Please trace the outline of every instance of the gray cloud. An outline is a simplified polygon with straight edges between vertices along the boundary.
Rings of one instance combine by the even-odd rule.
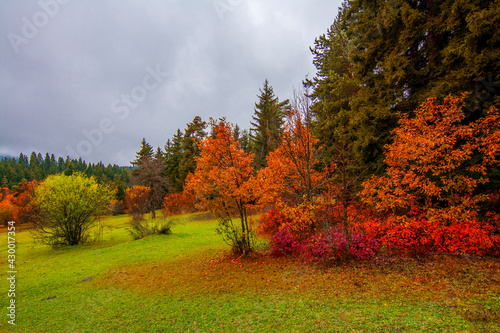
[[[210,117],[224,117],[243,128],[248,128],[260,88],[267,77],[280,99],[290,98],[294,87],[299,88],[305,76],[316,74],[309,49],[315,38],[326,31],[337,14],[340,1],[247,1],[227,0],[205,1],[121,1],[115,0],[101,1],[53,0],[29,1],[8,0],[0,2],[0,154],[16,155],[20,152],[28,154],[32,151],[53,153],[58,156],[81,157],[88,161],[126,165],[133,159],[143,136],[153,145],[162,147],[178,128],[182,129],[198,114],[206,121]],[[151,71],[164,73],[155,78]]]

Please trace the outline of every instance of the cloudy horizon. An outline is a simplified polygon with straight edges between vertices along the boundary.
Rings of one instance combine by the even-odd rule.
[[[128,165],[135,157],[143,137],[153,146],[162,148],[178,129],[184,130],[187,124],[197,115],[203,119],[224,117],[241,128],[249,128],[259,90],[267,78],[279,100],[291,98],[294,89],[300,89],[306,76],[313,77],[315,72],[309,47],[314,45],[314,40],[327,31],[337,14],[341,1],[251,1],[229,0],[201,1],[82,1],[56,0],[22,1],[7,0],[0,2],[0,69],[0,155],[17,156],[21,153],[29,155],[32,151],[83,159],[90,163]]]

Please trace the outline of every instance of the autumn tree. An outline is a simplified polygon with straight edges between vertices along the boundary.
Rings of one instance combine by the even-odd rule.
[[[35,191],[35,197],[36,203],[40,211],[40,221],[36,224],[35,233],[36,238],[45,244],[54,245],[77,245],[87,240],[88,232],[100,215],[106,212],[114,194],[108,187],[97,183],[94,178],[87,178],[82,173],[76,172],[69,176],[61,175],[54,175],[50,176],[39,185]]]
[[[13,216],[15,221],[19,223],[27,223],[31,222],[35,224],[39,221],[39,209],[35,202],[35,192],[38,185],[38,180],[34,180],[29,182],[25,182],[21,184],[19,189],[16,194],[17,194],[13,199],[16,209]]]
[[[277,148],[268,155],[266,168],[260,170],[257,177],[259,186],[261,190],[261,203],[275,205],[285,216],[294,222],[290,227],[298,233],[305,234],[311,231],[315,224],[314,215],[314,201],[321,192],[325,185],[324,173],[315,169],[318,165],[322,151],[317,144],[319,140],[312,136],[304,114],[294,109],[287,117],[286,123]]]
[[[222,235],[223,239],[237,251],[244,255],[248,254],[252,248],[250,226],[248,220],[248,211],[254,203],[253,169],[251,165],[253,158],[253,154],[244,152],[234,138],[232,126],[223,118],[218,120],[211,119],[210,123],[214,136],[205,137],[199,144],[200,154],[196,159],[197,168],[195,172],[187,177],[185,187],[186,191],[192,191],[202,203],[221,218],[217,232]],[[231,221],[231,217],[237,215],[240,220],[239,226]]]
[[[5,187],[1,187],[3,188],[0,188],[1,192],[0,197],[0,223],[1,223],[6,226],[8,222],[13,220],[14,213],[16,209],[16,207],[13,203],[13,195],[11,194],[9,189]]]
[[[268,154],[276,148],[279,142],[279,138],[282,132],[282,127],[284,123],[285,114],[290,110],[289,99],[281,102],[275,95],[272,87],[266,78],[263,89],[259,89],[260,93],[258,103],[255,103],[255,112],[251,122],[252,126],[250,134],[251,145],[255,158],[255,165],[258,169],[266,166],[266,158]]]
[[[478,190],[480,185],[488,182],[488,169],[500,163],[500,114],[497,108],[491,107],[486,116],[471,122],[466,121],[463,109],[463,98],[447,96],[442,104],[437,104],[435,98],[429,98],[416,110],[414,119],[403,113],[398,126],[394,131],[394,142],[387,146],[385,162],[388,166],[386,176],[375,176],[365,183],[362,198],[380,212],[387,212],[398,215],[405,215],[415,208],[423,210],[430,221],[438,221],[447,224],[474,219],[482,202],[487,201],[487,195]]]
[[[149,187],[137,185],[135,185],[130,188],[127,188],[125,192],[126,195],[125,200],[126,205],[128,214],[132,215],[134,220],[142,220],[144,214],[148,211],[149,207],[149,194],[150,190]]]
[[[271,213],[264,218],[264,227],[275,231],[274,236],[281,240],[294,238],[311,248],[315,247],[315,240],[324,239],[323,247],[328,243],[328,251],[344,258],[358,255],[352,246],[352,230],[355,216],[357,212],[354,206],[355,193],[360,171],[353,156],[346,124],[342,123],[336,126],[329,157],[325,158],[325,147],[311,134],[311,126],[313,119],[310,109],[309,97],[305,94],[296,92],[292,101],[292,111],[288,116],[278,148],[268,155],[268,166],[257,173],[258,188],[262,190],[261,200],[266,204],[270,204],[275,207],[277,214]],[[338,109],[337,114],[342,116],[344,110]],[[292,233],[288,237],[284,237],[288,231]],[[349,116],[345,114],[341,121]],[[273,226],[273,218],[277,224]]]

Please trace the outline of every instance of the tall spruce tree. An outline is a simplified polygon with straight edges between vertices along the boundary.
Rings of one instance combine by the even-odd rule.
[[[281,103],[275,95],[272,87],[269,83],[265,78],[263,89],[259,89],[261,95],[258,95],[259,101],[255,106],[251,132],[250,137],[250,142],[254,156],[254,166],[259,169],[267,165],[266,159],[268,154],[272,151],[276,149],[279,143],[279,138],[282,133],[282,127],[284,123],[284,117],[290,109],[290,104],[288,98]]]
[[[189,173],[194,173],[196,166],[195,157],[199,155],[199,151],[198,144],[206,135],[205,130],[207,126],[206,122],[202,120],[200,116],[195,116],[192,122],[188,123],[184,133],[181,146],[182,154],[182,158],[180,162],[179,171],[179,182],[182,187],[186,178]]]
[[[314,57],[313,63],[318,71],[313,79],[305,79],[304,84],[307,89],[312,89],[311,93],[307,94],[313,101],[310,112],[312,116],[312,133],[320,140],[320,144],[325,148],[322,159],[326,163],[333,158],[336,150],[335,146],[338,141],[350,141],[354,139],[350,127],[353,116],[351,105],[352,100],[359,89],[358,85],[353,76],[350,60],[348,54],[351,46],[347,38],[347,27],[344,20],[346,5],[344,4],[335,20],[326,33],[315,39],[314,47],[310,49]]]
[[[496,92],[492,88],[500,77],[500,7],[496,0],[485,0],[406,1],[402,0],[387,1],[351,0],[346,14],[344,23],[348,26],[347,35],[353,46],[349,55],[354,75],[360,86],[360,90],[353,100],[352,106],[356,111],[355,119],[359,134],[354,148],[362,155],[364,163],[371,166],[372,172],[381,172],[383,168],[383,147],[391,141],[391,131],[397,124],[398,112],[410,114],[428,97],[434,96],[441,100],[451,93],[459,96],[462,92],[473,92],[479,90],[489,90],[489,101],[482,97],[477,99],[475,104],[492,104],[500,102],[497,89],[496,102],[492,95]],[[479,117],[485,108],[480,105],[471,110],[474,117]],[[485,89],[485,80],[491,83],[489,89]]]
[[[175,192],[182,192],[183,188],[183,179],[181,179],[181,173],[180,168],[183,157],[182,147],[183,133],[178,129],[172,140],[168,140],[165,146],[165,172],[171,186],[171,190]]]

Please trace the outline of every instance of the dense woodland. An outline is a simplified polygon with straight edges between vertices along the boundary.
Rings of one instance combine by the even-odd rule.
[[[144,138],[132,164],[137,168],[129,174],[118,166],[88,165],[80,161],[33,154],[0,162],[1,185],[13,190],[23,182],[43,179],[50,174],[79,170],[105,184],[112,182],[119,187],[127,187],[127,199],[121,190],[118,200],[124,199],[129,212],[139,215],[163,208],[166,214],[205,209],[211,210],[222,219],[218,231],[237,251],[246,254],[252,247],[252,229],[247,219],[252,211],[265,211],[259,231],[270,235],[274,253],[307,253],[311,257],[347,256],[365,258],[373,254],[379,244],[420,252],[436,251],[482,255],[500,255],[500,136],[499,132],[500,78],[500,8],[495,1],[383,2],[353,0],[345,2],[326,33],[318,37],[310,48],[317,71],[315,76],[304,80],[302,89],[286,100],[276,97],[271,84],[266,78],[258,95],[249,129],[242,129],[224,119],[202,119],[198,115],[156,150]]]
[[[81,159],[71,159],[67,156],[64,160],[61,156],[56,160],[54,155],[46,153],[44,157],[39,153],[32,152],[29,158],[25,155],[21,153],[18,158],[12,158],[4,157],[0,162],[0,178],[2,181],[1,187],[7,188],[16,191],[22,183],[24,183],[35,180],[40,181],[44,180],[47,176],[60,173],[71,174],[74,172],[82,172],[88,176],[94,176],[99,183],[105,184],[111,182],[115,182],[117,186],[122,187],[122,193],[129,182],[129,168],[125,168],[115,165],[109,165],[105,166],[102,162],[95,164],[87,163]],[[121,200],[125,199],[122,196]]]

